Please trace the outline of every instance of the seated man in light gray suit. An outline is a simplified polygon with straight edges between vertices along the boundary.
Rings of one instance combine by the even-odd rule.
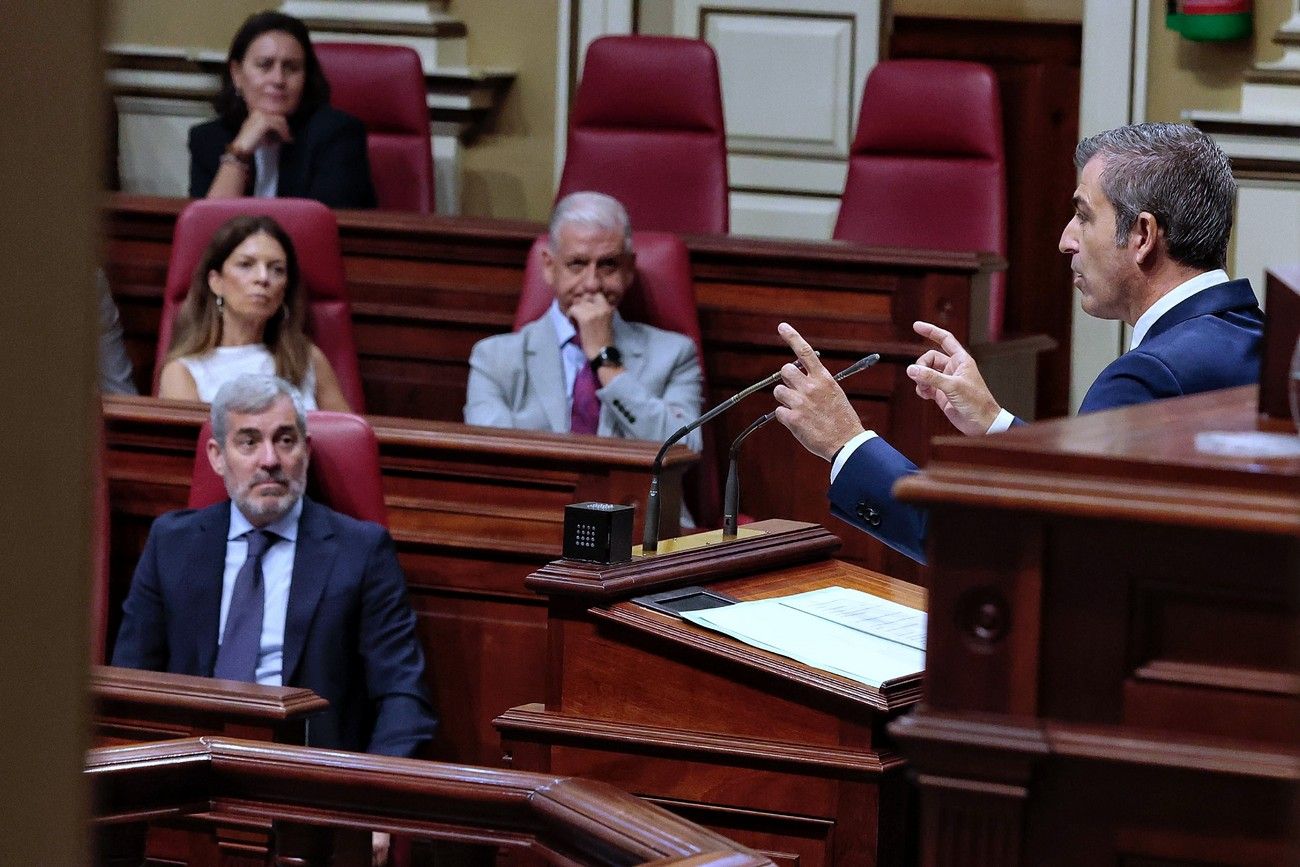
[[[616,310],[635,274],[630,225],[626,211],[617,200],[595,192],[577,192],[558,202],[549,227],[549,244],[542,252],[545,278],[556,298],[544,315],[515,332],[481,340],[472,348],[464,420],[469,424],[532,430],[583,433],[661,441],[701,412],[702,376],[695,346],[687,336],[624,320]],[[685,443],[698,452],[702,446],[698,430]]]

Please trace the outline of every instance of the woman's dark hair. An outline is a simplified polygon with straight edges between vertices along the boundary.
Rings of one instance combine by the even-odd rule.
[[[299,387],[303,385],[310,362],[312,344],[305,332],[306,308],[304,293],[300,291],[300,272],[293,243],[287,232],[273,218],[262,216],[240,216],[232,219],[217,229],[195,268],[188,294],[177,315],[173,338],[166,361],[208,353],[222,343],[222,316],[208,282],[210,272],[221,272],[225,263],[240,244],[253,235],[263,233],[275,239],[283,248],[286,259],[286,284],[282,309],[265,323],[262,340],[275,360],[276,374]]]
[[[222,85],[212,104],[226,126],[237,129],[247,117],[247,106],[242,96],[237,93],[230,71],[231,63],[242,63],[250,45],[255,39],[268,32],[283,32],[294,38],[303,49],[305,82],[300,104],[290,121],[308,116],[321,105],[328,104],[330,89],[313,49],[307,27],[301,20],[283,13],[272,11],[264,11],[250,16],[234,35],[228,53],[227,61],[222,70]]]

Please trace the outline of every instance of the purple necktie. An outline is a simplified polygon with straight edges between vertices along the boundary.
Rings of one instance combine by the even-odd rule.
[[[237,574],[228,610],[224,634],[218,651],[213,677],[255,683],[264,614],[264,591],[261,561],[267,549],[281,537],[266,530],[253,529],[246,534],[248,549],[246,559]]]
[[[582,364],[579,368],[574,382],[571,419],[571,433],[596,434],[599,422],[600,404],[596,394],[598,384],[596,375],[589,364]],[[577,345],[576,336],[569,341]]]

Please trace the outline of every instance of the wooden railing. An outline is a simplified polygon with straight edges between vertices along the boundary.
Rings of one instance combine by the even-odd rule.
[[[139,830],[150,819],[182,820],[186,815],[203,816],[205,825],[248,826],[240,838],[210,840],[210,857],[213,864],[258,863],[315,867],[368,856],[364,846],[346,843],[372,829],[481,849],[489,859],[511,851],[551,863],[580,865],[689,864],[693,867],[762,867],[771,861],[720,836],[604,784],[569,778],[216,738],[197,738],[90,750],[84,767],[97,796],[94,814],[99,864],[140,863]]]
[[[307,717],[327,708],[329,703],[306,688],[274,687],[108,666],[93,666],[91,671],[90,690],[95,722],[93,740],[96,747],[204,735],[219,735],[288,744],[304,744]]]

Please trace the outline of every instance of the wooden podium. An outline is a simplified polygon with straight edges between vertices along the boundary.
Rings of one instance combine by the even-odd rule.
[[[1295,749],[1300,727],[1300,459],[1207,453],[1205,433],[1258,431],[1257,389],[1245,387],[1035,425],[994,437],[938,440],[929,466],[895,488],[899,498],[929,505],[931,584],[925,703],[889,728],[920,778],[923,865],[1279,865],[1300,863],[1288,845],[1300,768]]]
[[[919,698],[921,675],[879,690],[758,649],[630,601],[631,597],[696,583],[748,601],[838,585],[870,592],[916,608],[925,608],[923,589],[831,558],[840,541],[820,526],[773,519],[742,527],[740,539],[724,542],[713,532],[661,544],[659,554],[614,567],[560,560],[530,575],[525,584],[548,597],[548,657],[546,703],[514,707],[497,719],[508,765],[517,769],[587,777],[616,785],[764,853],[778,864],[805,866],[903,864],[908,846],[910,795],[901,760],[885,736],[885,724]]]

